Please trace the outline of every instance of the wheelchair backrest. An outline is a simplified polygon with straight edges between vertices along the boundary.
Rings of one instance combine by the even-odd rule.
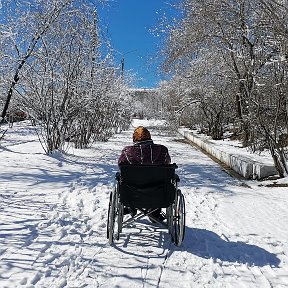
[[[159,166],[153,165],[120,165],[120,178],[119,183],[120,201],[126,206],[138,208],[165,208],[172,204],[175,198],[176,187],[175,183],[176,183],[175,169],[178,168],[176,164]]]

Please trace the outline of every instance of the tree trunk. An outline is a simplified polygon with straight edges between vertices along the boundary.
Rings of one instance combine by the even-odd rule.
[[[288,169],[283,151],[278,148],[273,147],[273,143],[269,143],[270,147],[270,151],[274,164],[275,167],[278,173],[280,178],[283,178],[288,175]]]

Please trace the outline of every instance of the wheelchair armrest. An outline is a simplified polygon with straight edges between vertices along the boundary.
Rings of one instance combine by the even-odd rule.
[[[120,179],[120,172],[116,172],[115,177],[115,178],[118,182]]]

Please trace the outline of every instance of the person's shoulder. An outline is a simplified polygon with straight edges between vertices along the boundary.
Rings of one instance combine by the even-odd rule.
[[[163,151],[168,151],[168,149],[165,145],[159,144],[154,144],[154,146],[162,150]]]
[[[130,145],[126,146],[122,149],[124,150],[128,150],[132,148],[133,146],[134,145]]]
[[[153,144],[155,145],[162,148],[168,149],[165,145],[161,144]]]
[[[135,150],[135,146],[133,145],[129,145],[127,146],[126,146],[121,150],[127,152]]]

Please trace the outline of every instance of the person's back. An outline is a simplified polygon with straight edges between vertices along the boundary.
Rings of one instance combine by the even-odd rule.
[[[150,132],[144,126],[139,126],[134,130],[133,137],[133,141],[134,145],[127,146],[123,149],[121,154],[118,160],[118,165],[127,164],[133,164],[154,165],[167,165],[171,163],[170,155],[169,155],[167,147],[163,145],[158,144],[154,144],[151,138]],[[161,209],[157,209],[156,211],[152,213],[154,217],[161,218],[160,215]]]
[[[154,144],[152,140],[146,140],[137,142],[132,146],[128,146],[123,149],[118,162],[119,165],[124,164],[139,164],[148,165],[146,164],[159,165],[170,164],[170,158],[167,147],[159,144]]]

